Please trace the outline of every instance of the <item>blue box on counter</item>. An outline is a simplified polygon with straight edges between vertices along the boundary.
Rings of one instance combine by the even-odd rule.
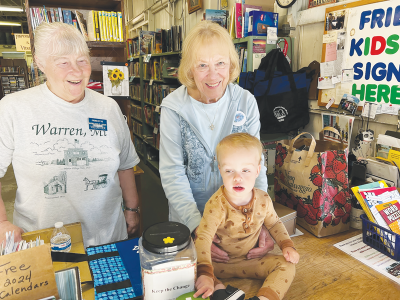
[[[251,11],[249,14],[249,29],[248,35],[251,36],[267,36],[267,28],[270,27],[278,27],[278,13],[269,12],[261,11]]]

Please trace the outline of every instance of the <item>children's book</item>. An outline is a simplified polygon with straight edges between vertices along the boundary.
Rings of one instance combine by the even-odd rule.
[[[86,22],[84,18],[82,13],[76,10],[75,11],[75,12],[77,20],[79,27],[80,30],[85,39],[85,41],[89,41],[89,39],[86,27]]]
[[[359,190],[360,194],[364,199],[375,220],[377,224],[388,229],[389,228],[376,208],[376,205],[388,202],[394,200],[400,200],[400,195],[396,187],[386,187],[384,188],[380,188],[365,190]]]
[[[361,196],[360,191],[363,190],[367,190],[387,187],[387,186],[386,182],[382,180],[383,181],[375,182],[359,186],[352,187],[353,194],[354,194],[364,211],[368,218],[371,222],[376,223],[376,221],[368,205],[367,204],[365,199]]]
[[[151,46],[152,40],[154,36],[154,32],[150,31],[145,31],[141,30],[139,35],[140,53],[141,55],[146,54],[150,54],[151,52]]]
[[[389,202],[377,205],[376,204],[376,208],[381,215],[384,220],[389,227],[391,231],[396,232],[394,233],[400,234],[400,204],[398,200],[394,200]]]

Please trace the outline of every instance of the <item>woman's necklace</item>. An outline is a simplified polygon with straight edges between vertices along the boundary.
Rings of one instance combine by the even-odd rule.
[[[210,124],[209,128],[212,130],[215,128],[214,123],[217,112],[218,114],[219,100],[218,103],[217,107],[216,112],[214,115],[214,117],[212,123],[204,107],[204,103],[202,103],[202,107],[206,115],[208,120],[209,120]]]

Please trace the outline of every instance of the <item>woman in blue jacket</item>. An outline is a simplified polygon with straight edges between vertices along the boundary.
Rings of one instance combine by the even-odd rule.
[[[220,175],[215,156],[215,148],[219,141],[229,134],[236,132],[246,132],[258,138],[260,129],[259,112],[256,100],[251,93],[232,83],[239,75],[240,71],[238,54],[226,29],[215,23],[208,21],[201,21],[193,28],[184,41],[178,75],[180,81],[183,85],[165,98],[161,103],[162,108],[160,130],[161,137],[160,144],[160,174],[163,187],[169,202],[169,220],[185,224],[193,232],[199,225],[204,207],[209,198],[215,193],[222,184],[222,180]],[[273,242],[265,228],[259,242],[259,247],[251,250],[248,255],[249,259],[263,256],[273,248]],[[267,191],[268,186],[265,167],[263,166],[256,183],[257,188]],[[229,260],[228,254],[213,245],[213,260],[223,262]]]

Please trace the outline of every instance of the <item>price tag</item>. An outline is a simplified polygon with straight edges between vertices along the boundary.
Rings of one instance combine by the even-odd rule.
[[[133,80],[135,77],[136,76],[131,76],[129,80],[129,82],[133,82]]]
[[[150,61],[151,55],[152,54],[147,54],[144,58],[144,62],[146,62],[146,63]]]
[[[151,79],[149,85],[151,86],[153,83],[153,79]]]
[[[155,112],[159,113],[160,111],[160,106],[157,106],[155,110]]]
[[[130,57],[130,61],[132,62],[133,61],[133,57]]]
[[[154,128],[153,133],[156,134],[158,133],[158,128]]]

